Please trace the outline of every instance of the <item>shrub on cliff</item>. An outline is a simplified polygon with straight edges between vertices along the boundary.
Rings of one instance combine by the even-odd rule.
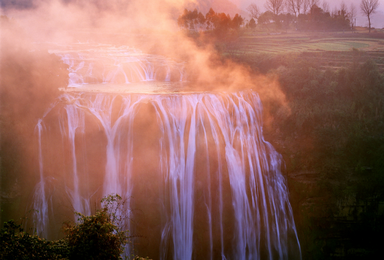
[[[40,236],[29,234],[22,229],[21,225],[16,224],[13,219],[9,221],[4,223],[4,227],[0,230],[0,259],[10,260],[17,259],[61,259],[65,258],[68,254],[68,249],[67,244],[65,240],[50,241],[39,237]]]
[[[64,230],[67,236],[61,240],[51,241],[39,237],[35,234],[31,235],[24,231],[21,226],[17,224],[12,220],[4,223],[4,227],[0,231],[0,259],[84,259],[122,259],[123,246],[128,243],[127,231],[122,231],[119,227],[119,223],[123,217],[118,213],[122,204],[120,195],[110,195],[102,199],[102,209],[96,211],[95,215],[86,216],[79,213],[75,213],[79,216],[77,223],[65,223]],[[143,259],[138,256],[133,259]]]
[[[69,259],[121,259],[120,255],[123,253],[123,247],[128,241],[127,231],[121,231],[116,222],[119,217],[116,213],[116,211],[111,212],[111,206],[118,202],[122,198],[118,195],[110,195],[102,200],[102,202],[106,202],[101,210],[98,210],[94,215],[86,216],[79,213],[75,213],[79,216],[77,225],[67,224],[64,229],[69,250]]]

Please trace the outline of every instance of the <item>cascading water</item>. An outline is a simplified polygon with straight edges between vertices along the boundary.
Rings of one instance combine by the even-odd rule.
[[[122,225],[132,233],[143,238],[134,248],[156,259],[301,259],[301,253],[285,180],[280,171],[281,157],[262,136],[262,108],[258,94],[250,90],[236,93],[192,93],[144,94],[136,89],[129,94],[116,93],[66,92],[58,98],[56,103],[38,123],[40,163],[40,182],[35,188],[34,207],[41,213],[34,215],[38,233],[48,236],[46,231],[55,217],[71,210],[90,215],[92,202],[105,195],[117,193],[127,200],[126,207],[119,213],[127,217]],[[156,62],[141,54],[131,57],[123,51],[124,61],[139,60],[128,68],[118,64],[114,69],[119,72],[102,72],[115,75],[107,79],[116,79],[116,73],[127,75],[134,71],[148,79],[159,80],[154,72],[162,66],[169,72],[177,63],[156,56]],[[62,52],[61,56],[64,62],[70,65],[70,73],[77,73],[71,79],[84,79],[93,75],[97,62],[89,56],[77,54],[68,55]],[[109,57],[104,50],[102,57],[114,60],[114,64],[121,58]],[[60,149],[51,148],[61,138]],[[131,255],[133,245],[126,249],[126,255]],[[88,63],[85,75],[79,73]],[[183,69],[176,70],[182,80]]]
[[[155,80],[168,82],[171,81],[183,81],[183,63],[179,63],[171,60],[165,59],[158,55],[149,55],[132,48],[122,47],[117,48],[107,45],[97,45],[89,46],[88,44],[86,50],[81,43],[76,46],[72,46],[71,51],[66,50],[65,52],[58,50],[52,51],[61,57],[64,63],[69,66],[69,87],[81,86],[85,84],[126,84],[140,82],[155,81]]]

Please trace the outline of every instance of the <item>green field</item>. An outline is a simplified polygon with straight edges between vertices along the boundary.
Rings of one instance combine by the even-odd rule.
[[[323,51],[349,51],[353,48],[363,51],[384,51],[384,34],[371,34],[373,35],[358,33],[300,33],[292,32],[276,34],[268,33],[257,33],[250,31],[245,31],[233,44],[239,52],[252,53],[275,53],[288,52]]]
[[[261,56],[277,56],[291,54],[318,63],[319,66],[325,68],[338,68],[347,66],[356,60],[356,54],[358,57],[358,62],[361,63],[371,59],[378,65],[380,71],[384,73],[384,33],[353,33],[349,32],[345,33],[340,32],[338,33],[299,33],[295,32],[281,33],[270,33],[264,32],[244,31],[237,39],[229,42],[224,45],[221,50],[223,55],[229,57],[242,59],[246,58],[247,60],[259,58]]]

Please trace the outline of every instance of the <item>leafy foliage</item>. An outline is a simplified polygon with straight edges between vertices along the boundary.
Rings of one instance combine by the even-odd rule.
[[[120,230],[119,225],[122,219],[119,213],[122,204],[120,195],[110,195],[102,199],[102,209],[96,211],[95,215],[87,216],[77,213],[78,221],[76,224],[70,223],[65,223],[64,230],[67,236],[60,240],[50,241],[35,235],[28,234],[18,225],[12,220],[5,222],[0,234],[0,258],[3,259],[99,259],[122,259],[123,246],[128,243],[128,236],[127,231]],[[137,256],[133,259],[145,259]]]
[[[68,255],[69,251],[67,244],[65,240],[50,241],[42,238],[36,235],[31,235],[25,232],[21,227],[21,225],[17,225],[13,220],[4,223],[4,227],[0,230],[0,259],[7,259],[11,260],[16,259],[63,259]]]
[[[290,27],[297,29],[295,30],[310,31],[332,31],[349,30],[351,24],[350,15],[345,9],[341,8],[332,12],[324,10],[315,4],[310,8],[309,12],[300,13],[296,8],[288,8],[289,13],[282,13],[279,6],[277,4],[278,9],[270,8],[258,17],[258,21],[261,26],[265,28],[286,29]]]
[[[312,30],[316,31],[320,30],[325,31],[330,31],[349,30],[351,22],[350,22],[348,13],[344,9],[336,10],[332,13],[325,11],[321,8],[316,5],[311,7],[309,14],[300,14],[298,17],[296,27],[300,30]]]
[[[102,200],[104,203],[104,207],[93,215],[87,216],[77,213],[78,217],[78,222],[76,225],[68,224],[65,226],[64,231],[66,234],[66,239],[70,250],[69,259],[120,259],[120,256],[123,251],[123,245],[128,242],[127,232],[119,230],[119,227],[115,224],[118,217],[115,212],[109,213],[110,206],[114,204],[122,198],[118,195],[110,195]]]
[[[254,29],[256,27],[256,23],[254,19],[252,17],[248,24],[249,28]]]

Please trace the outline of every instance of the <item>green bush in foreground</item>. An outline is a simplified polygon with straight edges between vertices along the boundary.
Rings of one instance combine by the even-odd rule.
[[[110,195],[102,199],[103,208],[97,211],[94,215],[88,216],[76,213],[79,216],[77,224],[69,223],[65,223],[64,230],[66,237],[60,240],[50,241],[40,237],[35,234],[31,235],[24,231],[21,226],[16,224],[13,220],[4,223],[4,227],[0,231],[0,259],[54,259],[122,259],[123,246],[128,243],[128,238],[127,231],[123,231],[119,229],[118,225],[121,218],[117,212],[122,204],[120,203],[121,197],[118,195]],[[145,259],[136,256],[134,259]]]
[[[41,238],[38,236],[29,234],[22,229],[21,225],[17,225],[13,220],[4,223],[4,227],[0,230],[0,259],[63,259],[68,255],[69,251],[68,245],[64,239],[55,241],[51,241]]]
[[[126,231],[120,231],[114,220],[117,218],[116,213],[110,213],[108,206],[122,198],[118,195],[114,196],[108,196],[106,200],[103,199],[102,202],[107,201],[107,202],[102,209],[97,211],[96,214],[89,216],[85,216],[79,213],[75,213],[79,216],[79,223],[75,225],[68,224],[64,229],[69,250],[69,259],[121,259],[120,255],[123,251],[123,247],[128,241],[128,237]]]

